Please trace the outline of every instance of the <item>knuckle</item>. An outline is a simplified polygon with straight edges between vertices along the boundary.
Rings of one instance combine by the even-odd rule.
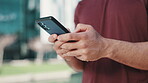
[[[56,44],[53,46],[54,51],[55,50],[58,50],[60,46]]]
[[[81,44],[82,49],[83,48],[87,48],[88,45],[84,42],[82,43]]]
[[[93,26],[89,25],[86,27],[90,30],[95,30]]]
[[[68,39],[72,39],[72,35],[70,34],[68,34],[67,37]]]
[[[83,25],[79,23],[77,26],[77,28],[81,27]]]
[[[64,49],[71,49],[69,47],[65,46]]]
[[[80,36],[84,39],[84,40],[88,38],[88,35],[86,34],[84,34]]]
[[[90,25],[86,25],[90,28],[94,27],[91,25]]]
[[[93,26],[91,25],[86,25],[87,28],[93,28]]]
[[[79,23],[76,27],[76,28],[80,28],[84,27],[84,24]]]
[[[67,53],[67,50],[61,49],[61,50],[63,54]]]
[[[56,43],[55,41],[55,46],[58,47],[59,47],[63,44],[61,42],[57,41]]]
[[[56,51],[58,55],[61,55],[69,53],[68,52],[68,51],[64,49],[61,49]]]
[[[68,56],[73,54],[72,53],[68,52],[64,55]]]
[[[68,49],[68,47],[64,44],[59,48],[64,49]]]
[[[61,46],[63,49],[68,49],[70,47],[65,44]]]
[[[88,49],[84,49],[82,53],[85,55],[89,54],[89,50]]]

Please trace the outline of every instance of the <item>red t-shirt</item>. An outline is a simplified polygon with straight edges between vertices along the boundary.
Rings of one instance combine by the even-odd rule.
[[[122,40],[132,42],[141,42],[148,41],[148,29],[147,10],[146,12],[147,6],[147,0],[82,0],[78,5],[76,9],[75,16],[75,22],[76,24],[80,23],[89,24],[93,26],[103,37],[114,39]],[[107,58],[103,58],[96,61],[90,62],[84,62],[85,66],[84,65],[83,79],[83,83],[148,83],[148,71],[141,70],[130,67],[112,60]]]

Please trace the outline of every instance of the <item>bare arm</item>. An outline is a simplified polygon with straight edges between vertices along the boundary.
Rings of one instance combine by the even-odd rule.
[[[112,54],[111,54],[108,56],[107,57],[116,61],[132,67],[143,70],[148,70],[148,42],[138,43],[132,43],[128,42],[120,41],[115,40],[107,39],[108,43],[109,46],[108,46],[111,51],[112,49]]]
[[[59,36],[59,41],[64,42],[71,40],[75,40],[79,42],[73,43],[65,43],[62,45],[61,46],[62,49],[72,50],[72,51],[68,51],[67,53],[63,54],[63,56],[74,56],[78,59],[84,61],[95,61],[105,57],[109,58],[123,64],[139,69],[144,70],[148,70],[148,43],[133,43],[122,41],[110,39],[104,38],[103,37],[99,35],[99,33],[94,30],[92,26],[83,24],[78,24],[78,25],[76,29],[76,33],[72,33],[66,34]],[[72,49],[77,49],[75,50]]]

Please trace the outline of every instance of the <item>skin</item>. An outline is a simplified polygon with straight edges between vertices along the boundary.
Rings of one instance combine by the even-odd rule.
[[[114,60],[118,62],[129,66],[135,68],[143,70],[148,70],[148,43],[133,43],[122,41],[117,40],[109,39],[103,37],[90,25],[82,24],[78,24],[74,33],[69,33],[58,36],[55,34],[49,37],[49,41],[54,43],[54,49],[56,50],[57,54],[64,58],[65,60],[74,70],[79,71],[83,71],[84,61],[95,61],[102,58],[108,58]],[[67,42],[70,41],[73,40],[76,42]],[[57,41],[55,40],[58,39]]]

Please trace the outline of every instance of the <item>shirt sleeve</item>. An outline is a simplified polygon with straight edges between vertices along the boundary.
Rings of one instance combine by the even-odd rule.
[[[75,27],[79,22],[80,24],[79,20],[79,16],[80,6],[80,2],[79,2],[75,10],[74,19]]]

